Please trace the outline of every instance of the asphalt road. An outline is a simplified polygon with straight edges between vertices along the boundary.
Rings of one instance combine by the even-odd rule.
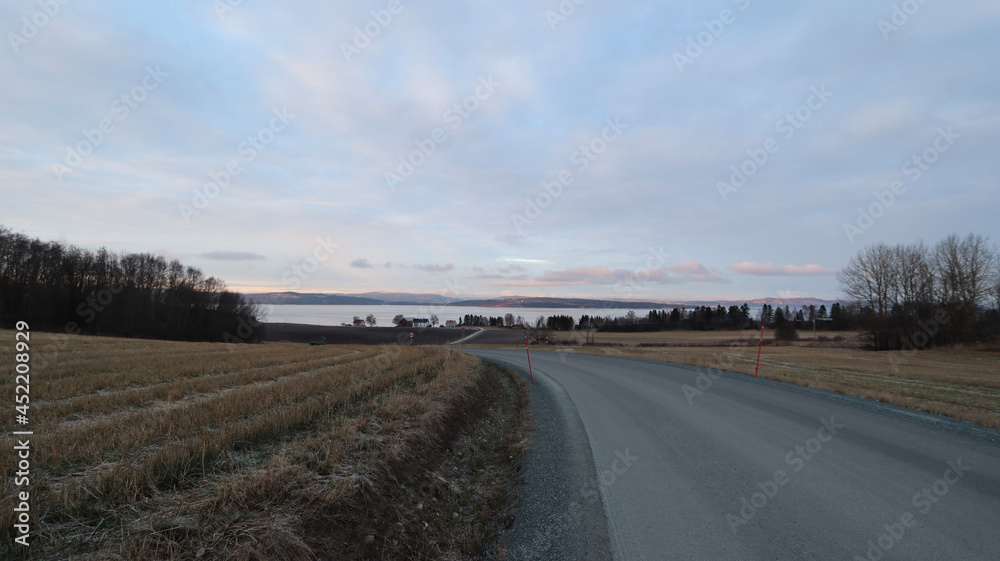
[[[623,560],[812,560],[1000,560],[1000,433],[932,415],[780,383],[678,365],[586,355],[534,351],[531,358],[536,383],[532,388],[533,413],[539,418],[539,455],[525,466],[526,497],[507,544],[513,559],[570,559],[584,551],[596,551],[587,557]],[[544,456],[552,454],[551,441],[574,436],[572,415],[574,408],[590,447],[592,465],[563,473],[561,464],[546,465]],[[470,354],[525,368],[524,351],[466,349]],[[600,545],[570,543],[579,535],[596,535],[606,523],[610,551],[600,552]],[[569,489],[545,492],[554,474],[568,473]],[[586,463],[585,453],[549,459],[566,465],[569,456]],[[596,503],[606,514],[603,520],[588,510]],[[574,503],[583,515],[571,515]],[[596,475],[588,480],[582,469]]]

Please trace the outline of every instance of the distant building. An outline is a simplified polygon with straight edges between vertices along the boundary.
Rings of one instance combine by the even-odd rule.
[[[416,328],[427,327],[431,327],[431,323],[429,319],[423,318],[406,317],[399,325],[399,327],[411,327]]]
[[[455,327],[457,326],[457,322],[454,320],[447,320],[444,325],[446,326],[444,327]]]
[[[353,326],[356,327],[364,327],[366,322],[362,319],[357,319],[353,321]]]

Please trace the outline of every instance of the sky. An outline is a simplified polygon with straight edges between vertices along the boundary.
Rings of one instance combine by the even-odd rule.
[[[235,290],[363,293],[375,291],[434,293],[453,298],[510,295],[650,299],[839,298],[836,272],[866,244],[936,242],[949,234],[977,233],[1000,243],[1000,4],[993,0],[948,3],[941,0],[640,2],[583,0],[442,2],[395,0],[349,1],[180,0],[168,3],[51,0],[15,1],[0,4],[0,74],[0,225],[36,237],[91,248],[163,254],[226,281]]]

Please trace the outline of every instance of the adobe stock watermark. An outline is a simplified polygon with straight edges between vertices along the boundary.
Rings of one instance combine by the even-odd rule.
[[[342,42],[340,47],[345,60],[349,64],[353,62],[353,58],[359,55],[371,45],[374,39],[382,33],[394,20],[398,16],[404,12],[405,8],[399,0],[390,0],[383,9],[370,11],[371,18],[364,24],[354,28],[355,33],[350,43]]]
[[[549,9],[544,12],[544,16],[550,27],[554,32],[558,25],[567,21],[570,17],[574,15],[579,7],[586,3],[587,0],[561,0],[555,10]]]
[[[899,373],[901,364],[906,360],[912,358],[922,349],[926,348],[943,327],[949,324],[952,319],[951,315],[946,309],[940,308],[933,317],[927,320],[917,321],[918,329],[908,337],[904,337],[902,343],[902,351],[889,356],[889,361],[894,373]],[[961,306],[955,310],[962,310]]]
[[[781,144],[778,139],[772,136],[766,139],[757,147],[748,149],[746,153],[748,158],[738,165],[731,166],[729,181],[716,181],[716,187],[723,202],[728,202],[729,196],[737,192],[756,174],[767,165],[771,157],[781,149]],[[810,94],[805,103],[799,106],[795,111],[787,113],[776,121],[774,129],[786,141],[791,140],[802,127],[818,112],[823,108],[834,95],[831,91],[827,90],[825,85],[812,86]]]
[[[960,482],[963,476],[972,470],[969,466],[964,465],[959,457],[956,461],[947,461],[948,467],[941,478],[921,490],[912,497],[911,504],[921,514],[926,515],[947,495],[953,486]],[[906,511],[898,519],[883,525],[885,532],[866,542],[868,547],[863,556],[859,555],[854,555],[854,561],[877,561],[887,554],[902,541],[907,534],[907,530],[917,524],[917,516],[912,511]]]
[[[726,520],[735,534],[740,526],[746,525],[777,496],[781,489],[790,483],[792,474],[800,472],[806,464],[822,451],[825,444],[829,443],[845,426],[836,422],[833,416],[828,419],[820,418],[821,425],[817,431],[816,436],[808,439],[801,445],[796,445],[793,450],[787,453],[784,459],[785,464],[790,467],[790,472],[780,469],[775,471],[772,477],[764,482],[758,482],[756,486],[758,490],[750,495],[749,500],[745,497],[740,499],[740,507],[736,514],[727,513]]]
[[[62,13],[63,7],[69,4],[72,0],[39,0],[37,4],[39,9],[29,16],[22,17],[19,32],[8,32],[8,40],[14,53],[19,54],[22,48],[27,45],[47,26]]]
[[[282,279],[292,289],[296,289],[318,269],[320,265],[331,258],[340,245],[332,240],[332,236],[329,235],[325,238],[317,237],[311,254],[288,266],[283,272]],[[274,306],[271,302],[263,305],[261,317],[251,320],[240,317],[234,334],[229,332],[224,333],[223,342],[236,344],[250,341],[255,333],[263,324],[260,318],[266,318],[270,316]],[[238,347],[229,344],[228,350],[234,352]]]
[[[542,215],[544,210],[563,194],[565,188],[573,184],[576,179],[572,168],[578,173],[582,173],[588,170],[593,162],[606,152],[611,144],[618,140],[628,128],[619,117],[605,119],[605,128],[588,142],[580,146],[570,157],[571,168],[566,168],[560,171],[553,180],[543,183],[542,188],[534,198],[525,198],[525,207],[523,213],[514,213],[509,216],[518,235],[523,235],[525,227],[530,225]]]
[[[209,173],[210,182],[205,184],[202,188],[193,188],[193,194],[190,204],[180,203],[178,207],[180,216],[189,225],[193,216],[197,216],[210,205],[213,200],[219,197],[223,189],[227,188],[235,177],[239,176],[243,171],[243,167],[253,162],[261,152],[265,151],[268,145],[275,141],[277,134],[285,130],[291,122],[295,119],[295,115],[288,112],[287,107],[272,110],[272,116],[267,126],[261,128],[254,134],[246,137],[245,141],[241,142],[236,149],[237,155],[228,161],[223,168]]]
[[[318,237],[316,239],[316,243],[310,256],[302,259],[286,268],[282,276],[282,282],[286,283],[292,289],[296,289],[300,287],[303,281],[307,280],[319,267],[319,265],[325,262],[331,258],[336,250],[340,247],[339,243],[333,242],[329,234],[325,239]]]
[[[899,4],[894,4],[892,11],[888,19],[880,19],[877,23],[878,28],[885,41],[889,41],[892,35],[899,32],[901,28],[908,24],[912,18],[929,0],[906,0]]]
[[[584,482],[580,490],[580,500],[570,502],[564,512],[552,514],[544,524],[538,525],[534,535],[531,540],[523,540],[510,559],[526,560],[533,559],[549,559],[547,553],[554,543],[570,528],[577,524],[583,516],[583,504],[596,505],[601,499],[601,493],[613,486],[640,460],[639,456],[630,454],[629,449],[615,451],[608,469],[598,470],[597,477]],[[532,548],[529,552],[525,543],[530,544]]]
[[[668,262],[667,255],[662,246],[658,248],[650,246],[648,249],[648,255],[643,268],[636,272],[630,273],[627,279],[616,283],[614,290],[617,295],[629,298],[634,296],[639,287],[650,281],[652,276],[661,270]],[[604,306],[608,309],[610,302],[606,302]]]
[[[243,4],[244,0],[213,0],[213,9],[220,20],[224,20],[227,15]]]
[[[875,200],[865,208],[858,207],[858,215],[854,223],[847,222],[843,223],[843,229],[850,243],[854,244],[857,237],[867,232],[896,202],[898,198],[907,192],[908,184],[915,183],[939,161],[942,155],[950,150],[961,136],[953,132],[952,127],[940,127],[933,143],[920,153],[915,155],[904,164],[900,171],[905,179],[893,181],[888,190],[877,190],[873,193]]]
[[[737,340],[729,344],[730,354],[714,353],[711,359],[713,366],[701,366],[697,367],[698,374],[694,386],[687,384],[682,385],[682,391],[690,406],[694,406],[694,399],[708,392],[722,375],[720,371],[734,371],[739,362],[751,347]],[[745,334],[757,336],[758,332],[757,323],[752,321],[740,328],[740,338]],[[754,329],[747,329],[748,325]]]
[[[242,344],[250,341],[258,328],[264,325],[262,320],[270,316],[274,305],[270,303],[266,303],[261,309],[261,313],[259,317],[248,320],[241,315],[235,329],[236,333],[225,332],[222,337],[223,342],[233,344],[225,346],[229,352],[234,352],[238,349],[234,344]]]
[[[457,276],[450,280],[445,280],[444,284],[445,288],[437,293],[441,298],[441,303],[434,304],[434,303],[421,305],[419,313],[426,317],[430,317],[430,315],[442,315],[449,311],[445,302],[452,299],[461,299],[462,293],[467,287],[461,284]]]
[[[60,182],[66,174],[71,173],[83,163],[97,148],[103,144],[116,129],[119,123],[123,122],[149,97],[150,93],[158,88],[170,73],[163,72],[158,64],[155,68],[151,66],[146,66],[146,73],[135,86],[124,92],[113,100],[108,108],[112,116],[101,119],[93,129],[86,128],[81,131],[83,139],[74,146],[65,145],[65,156],[62,161],[52,161],[51,168]]]
[[[442,126],[433,129],[426,138],[414,140],[415,149],[398,158],[398,164],[395,171],[388,171],[384,173],[384,178],[391,192],[395,192],[396,186],[405,182],[437,152],[439,146],[445,143],[449,139],[448,134]],[[480,78],[472,93],[461,100],[454,103],[442,113],[442,119],[452,132],[459,130],[496,92],[502,84],[494,79],[493,74]]]
[[[675,51],[672,58],[679,72],[683,73],[685,66],[692,64],[703,55],[705,51],[713,45],[716,40],[720,38],[728,27],[734,24],[738,18],[738,13],[730,9],[723,9],[717,18],[703,21],[703,25],[705,29],[693,35],[688,36],[684,51]],[[751,4],[751,0],[732,0],[738,7],[739,12],[745,11]]]
[[[633,298],[640,287],[650,282],[655,275],[665,267],[668,262],[668,257],[662,246],[657,248],[650,245],[644,267],[634,272],[630,272],[625,279],[617,282],[614,287],[615,294],[623,298]],[[567,357],[570,353],[563,350],[556,351],[562,364],[567,364]],[[602,303],[602,308],[606,310],[611,309],[618,304],[607,300]]]

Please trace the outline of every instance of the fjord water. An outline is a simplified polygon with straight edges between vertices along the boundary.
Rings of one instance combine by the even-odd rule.
[[[266,316],[265,321],[271,323],[296,323],[316,325],[335,326],[352,322],[355,315],[363,319],[369,314],[373,314],[379,327],[392,327],[392,318],[399,314],[409,317],[420,317],[429,318],[432,314],[437,315],[442,324],[449,320],[459,321],[466,315],[476,315],[490,317],[503,316],[510,312],[514,317],[521,316],[532,325],[538,316],[569,315],[577,322],[582,315],[619,317],[626,315],[630,309],[609,308],[507,308],[425,305],[264,305]],[[647,315],[650,309],[632,309],[639,318]]]

